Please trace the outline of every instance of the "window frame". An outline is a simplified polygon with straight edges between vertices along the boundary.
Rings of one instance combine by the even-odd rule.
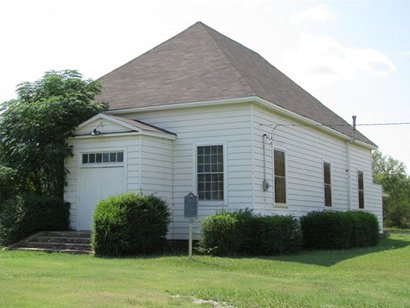
[[[127,158],[126,150],[123,148],[104,148],[103,150],[100,148],[88,148],[86,149],[81,149],[78,153],[78,164],[80,168],[100,168],[119,167],[126,166],[126,162]],[[103,159],[103,155],[102,158],[102,162],[98,163],[94,162],[95,163],[83,163],[83,155],[86,154],[102,154],[105,153],[110,153],[108,154],[115,153],[122,153],[123,157],[122,162],[104,162]]]
[[[283,208],[287,208],[288,200],[288,171],[287,152],[284,148],[276,147],[273,150],[272,168],[273,178],[273,199],[274,207]],[[285,177],[284,175],[285,181],[285,203],[276,202],[276,186],[275,181],[276,177],[275,170],[275,151],[283,152],[284,154],[284,165],[285,173],[284,171]]]
[[[225,141],[221,142],[215,141],[210,141],[208,142],[194,143],[192,153],[193,151],[193,169],[192,174],[193,184],[192,191],[198,198],[198,206],[215,206],[228,205],[228,189],[227,191],[228,186],[227,183],[228,175],[227,144]],[[203,146],[222,146],[223,160],[223,182],[224,180],[223,189],[223,200],[199,200],[198,191],[198,167],[197,154],[198,148]]]
[[[329,208],[333,207],[333,198],[332,171],[332,165],[329,161],[323,160],[322,165],[323,186],[323,192],[324,204],[325,208]],[[330,205],[327,205],[326,202],[326,185],[330,185],[329,186],[330,190]],[[328,184],[325,181],[325,165],[329,165],[329,177],[330,183]]]
[[[357,181],[358,203],[358,208],[360,209],[364,209],[365,207],[365,196],[364,177],[364,172],[360,170],[358,170],[357,173]],[[362,188],[360,188],[360,176],[361,174],[362,184]],[[362,199],[362,204],[361,205],[361,201]],[[362,194],[362,198],[361,197]]]

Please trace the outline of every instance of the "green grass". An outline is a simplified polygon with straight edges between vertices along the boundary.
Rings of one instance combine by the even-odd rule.
[[[0,307],[124,307],[193,306],[193,299],[217,300],[233,306],[248,307],[337,307],[342,306],[367,307],[405,307],[410,305],[410,234],[392,234],[389,239],[384,239],[378,247],[340,251],[321,251],[305,252],[297,255],[268,258],[221,258],[202,256],[196,256],[191,260],[184,256],[168,256],[148,258],[108,259],[85,256],[7,251],[0,251]]]

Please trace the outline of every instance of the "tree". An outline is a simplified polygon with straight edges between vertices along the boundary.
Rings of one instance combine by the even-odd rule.
[[[74,128],[87,119],[103,110],[102,104],[97,104],[94,100],[95,95],[99,93],[100,87],[98,83],[90,80],[84,80],[79,72],[72,70],[46,72],[42,78],[34,82],[24,82],[17,86],[17,98],[3,103],[3,111],[0,115],[0,156],[4,165],[15,170],[18,176],[20,184],[23,190],[45,195],[50,195],[62,198],[64,189],[66,172],[63,161],[73,153],[65,140],[71,135]]]
[[[384,220],[386,225],[406,228],[410,228],[410,178],[406,173],[406,168],[403,163],[389,156],[385,156],[379,151],[373,151],[373,172],[374,182],[382,185],[384,191],[387,195],[384,201],[383,208]]]

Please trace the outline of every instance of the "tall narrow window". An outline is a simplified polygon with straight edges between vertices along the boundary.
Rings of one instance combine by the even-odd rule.
[[[223,145],[213,145],[211,146],[197,146],[197,179],[198,199],[207,201],[216,200],[224,200],[224,184]]]
[[[325,163],[323,164],[324,180],[324,192],[325,206],[331,207],[332,205],[331,183],[331,166],[329,163]]]
[[[358,171],[358,194],[359,204],[359,208],[362,209],[364,208],[364,176],[362,171]]]
[[[282,203],[282,204],[286,203],[286,181],[285,158],[285,152],[278,150],[274,150],[274,162],[275,184],[275,203]]]

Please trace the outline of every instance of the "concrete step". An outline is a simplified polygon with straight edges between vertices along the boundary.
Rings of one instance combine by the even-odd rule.
[[[92,251],[90,250],[84,251],[86,250],[77,250],[67,249],[61,250],[63,249],[44,248],[38,248],[20,247],[14,247],[16,248],[12,248],[12,250],[23,251],[45,252],[56,253],[61,253],[80,254],[92,254]]]
[[[30,239],[31,242],[41,242],[66,243],[85,244],[90,245],[91,240],[88,236],[88,238],[82,237],[66,237],[48,236],[37,236]]]
[[[37,232],[36,236],[42,236],[61,237],[67,237],[86,238],[90,238],[91,236],[91,232],[89,231],[43,231],[38,233]]]
[[[8,249],[15,250],[38,251],[57,252],[61,252],[89,254],[92,253],[91,244],[91,233],[87,231],[44,231],[35,234],[8,247]]]
[[[22,248],[20,247],[32,248],[53,249],[58,249],[63,250],[67,249],[72,250],[91,250],[89,244],[66,243],[43,242],[34,242],[31,241],[27,242],[21,242],[15,247]]]

